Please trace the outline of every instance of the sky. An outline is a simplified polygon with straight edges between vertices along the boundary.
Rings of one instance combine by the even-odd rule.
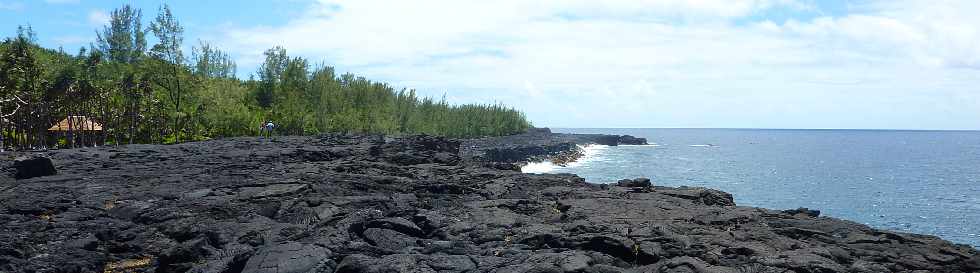
[[[262,51],[280,44],[290,53],[349,72],[458,103],[502,103],[523,110],[536,126],[563,127],[774,128],[980,130],[980,15],[980,0],[859,0],[845,1],[787,0],[495,0],[446,0],[384,1],[372,0],[186,1],[167,1],[186,29],[187,49],[198,40],[208,41],[231,54],[239,64],[238,76],[247,78],[263,60]],[[142,9],[147,23],[164,1],[72,0],[0,0],[0,35],[12,36],[18,25],[32,25],[43,47],[62,47],[71,53],[95,40],[95,30],[104,25],[111,10],[127,3]]]

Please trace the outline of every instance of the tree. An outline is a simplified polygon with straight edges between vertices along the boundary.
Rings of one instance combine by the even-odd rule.
[[[129,144],[133,144],[138,137],[142,113],[142,106],[144,103],[144,96],[149,93],[149,84],[143,75],[139,75],[135,73],[129,73],[124,79],[121,84],[121,88],[126,102],[126,114],[129,120],[128,131],[128,138]]]
[[[266,58],[259,70],[259,85],[256,95],[256,99],[259,106],[266,108],[271,107],[275,99],[278,86],[289,62],[289,58],[286,54],[286,50],[281,47],[277,46],[264,52]]]
[[[309,66],[307,61],[299,57],[294,58],[287,58],[286,65],[280,76],[277,92],[274,97],[272,112],[276,120],[281,127],[280,131],[288,134],[301,135],[313,131],[313,122],[311,110],[313,105],[311,100],[308,96],[309,82]]]
[[[3,152],[5,148],[4,137],[3,135],[5,127],[4,127],[6,119],[15,115],[22,105],[27,104],[14,94],[6,94],[4,86],[0,86],[0,152]],[[11,112],[5,112],[3,105],[7,103],[14,103],[15,107]]]
[[[105,57],[112,61],[121,63],[132,64],[140,60],[146,50],[147,43],[145,37],[145,32],[142,27],[142,14],[141,10],[134,8],[129,5],[124,5],[123,7],[112,11],[109,25],[105,26],[101,32],[97,32],[97,39],[98,49],[105,54]]]
[[[76,130],[85,128],[78,128],[85,125],[84,121],[80,124],[75,124],[79,119],[69,117],[77,116],[79,111],[79,105],[82,101],[79,95],[77,66],[73,64],[74,60],[60,49],[57,55],[52,56],[62,65],[53,65],[50,70],[54,70],[55,75],[49,85],[45,101],[52,103],[52,117],[66,117],[67,125],[65,137],[66,143],[70,147],[74,148],[76,143]]]
[[[80,123],[81,118],[68,119],[68,132],[56,142],[71,147],[81,144],[163,143],[212,138],[253,135],[264,118],[272,118],[280,127],[279,132],[296,135],[332,132],[351,132],[397,134],[423,133],[459,137],[512,134],[531,126],[521,112],[498,105],[459,105],[417,96],[413,89],[396,90],[388,84],[369,80],[350,73],[339,73],[325,64],[311,66],[308,59],[288,56],[281,46],[265,51],[265,61],[252,77],[244,81],[235,77],[235,63],[228,54],[203,41],[192,47],[190,62],[182,55],[183,29],[168,6],[164,5],[147,29],[141,29],[140,10],[125,6],[115,10],[111,21],[100,31],[97,41],[75,55],[38,46],[36,35],[30,27],[18,27],[17,36],[0,41],[0,135],[5,137],[0,143],[0,149],[11,146],[20,148],[43,147],[48,143],[47,130],[52,124],[72,116],[84,116],[102,125],[101,136],[75,132],[91,132],[90,123]],[[160,41],[146,52],[146,32],[151,33]]]
[[[183,42],[183,28],[179,23],[172,13],[168,5],[162,5],[154,22],[150,24],[150,29],[160,42],[156,45],[154,45],[151,51],[156,57],[167,62],[171,69],[171,73],[170,84],[167,88],[169,97],[174,106],[173,129],[174,139],[175,143],[180,143],[181,97],[182,95],[180,83],[180,71],[184,61],[181,49],[181,45]]]
[[[18,138],[14,139],[16,145],[18,141],[20,146],[39,146],[41,140],[39,128],[47,129],[45,125],[48,112],[45,108],[44,92],[42,74],[44,70],[37,59],[34,41],[36,41],[35,35],[30,27],[18,27],[18,37],[11,39],[7,39],[4,43],[6,48],[0,56],[0,92],[0,105],[14,102],[16,111],[8,113],[0,113],[6,116],[5,119],[15,125],[13,129]]]
[[[199,46],[192,47],[192,60],[194,64],[194,75],[200,77],[207,79],[220,78],[234,78],[236,71],[236,64],[228,54],[218,49],[205,41],[199,41]]]

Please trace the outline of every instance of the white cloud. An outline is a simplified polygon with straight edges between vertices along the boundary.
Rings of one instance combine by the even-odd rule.
[[[0,11],[4,10],[15,11],[20,11],[24,9],[24,4],[20,2],[14,2],[0,1]]]
[[[91,10],[88,15],[88,19],[89,23],[93,25],[100,26],[107,24],[111,19],[111,17],[105,11],[99,10]]]
[[[836,18],[824,17],[808,22],[789,21],[780,29],[812,41],[839,42],[857,50],[864,50],[863,55],[870,57],[887,58],[900,61],[905,58],[911,59],[922,65],[955,67],[960,66],[980,68],[980,20],[968,11],[980,8],[980,2],[969,1],[953,2],[930,2],[910,1],[901,6],[880,4],[871,6],[879,8],[874,13],[850,15]]]
[[[854,14],[835,14],[809,19],[736,23],[740,19],[777,9],[807,12],[816,8],[807,2],[783,0],[704,0],[516,1],[401,1],[345,0],[317,2],[306,15],[281,26],[230,29],[216,40],[239,55],[242,67],[254,66],[262,60],[262,51],[277,44],[286,47],[291,53],[329,62],[343,69],[439,95],[446,91],[461,101],[505,102],[522,108],[541,125],[572,126],[841,127],[980,128],[976,71],[962,68],[980,68],[980,21],[969,12],[980,9],[980,2],[872,1],[861,5]],[[910,109],[932,109],[945,114],[906,119]],[[567,113],[571,107],[591,114],[578,117]],[[968,96],[953,103],[938,98]]]

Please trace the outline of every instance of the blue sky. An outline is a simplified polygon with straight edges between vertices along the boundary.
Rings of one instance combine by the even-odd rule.
[[[525,110],[536,125],[558,127],[647,127],[980,129],[980,18],[971,14],[980,8],[980,1],[869,0],[841,1],[783,0],[563,0],[437,1],[321,0],[219,1],[167,1],[186,28],[187,49],[198,39],[207,40],[231,53],[239,64],[239,75],[246,78],[262,60],[261,51],[282,44],[290,53],[401,87],[415,88],[425,95],[445,96],[453,102],[505,103]],[[154,16],[161,1],[0,0],[0,34],[11,35],[19,24],[32,24],[43,45],[74,51],[92,41],[110,10],[128,2],[143,9],[146,22]]]
[[[17,25],[30,25],[38,32],[40,41],[43,45],[53,47],[62,46],[73,51],[95,40],[95,31],[101,29],[112,10],[127,4],[140,8],[143,13],[145,25],[155,16],[161,4],[168,2],[186,29],[186,41],[195,41],[199,38],[220,33],[223,27],[248,27],[260,25],[275,25],[287,23],[289,19],[304,14],[304,9],[299,8],[309,1],[189,1],[185,0],[175,1],[148,0],[134,1],[88,0],[0,0],[0,23],[8,27],[0,32],[6,36],[14,35]]]

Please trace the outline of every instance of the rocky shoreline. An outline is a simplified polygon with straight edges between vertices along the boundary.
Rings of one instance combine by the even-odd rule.
[[[313,137],[283,137],[272,140],[239,138],[172,145],[135,145],[50,151],[34,155],[50,158],[58,174],[33,178],[19,174],[27,163],[15,166],[10,154],[0,154],[0,167],[11,174],[0,177],[0,272],[573,272],[980,272],[980,254],[976,249],[930,236],[878,230],[853,222],[819,216],[819,212],[805,209],[782,211],[736,206],[730,194],[711,189],[657,187],[648,180],[632,179],[609,185],[591,184],[572,174],[523,174],[518,169],[522,161],[552,158],[580,144],[642,144],[640,139],[619,136],[554,134],[540,129],[524,135],[461,141],[427,136],[403,137],[328,135]]]
[[[527,133],[518,135],[465,140],[461,142],[460,152],[461,156],[468,161],[516,164],[519,165],[530,162],[550,161],[556,164],[561,165],[575,161],[583,155],[579,146],[588,145],[605,145],[609,146],[628,145],[647,145],[647,139],[625,135],[577,134],[561,134],[553,133],[547,128],[532,129]]]

